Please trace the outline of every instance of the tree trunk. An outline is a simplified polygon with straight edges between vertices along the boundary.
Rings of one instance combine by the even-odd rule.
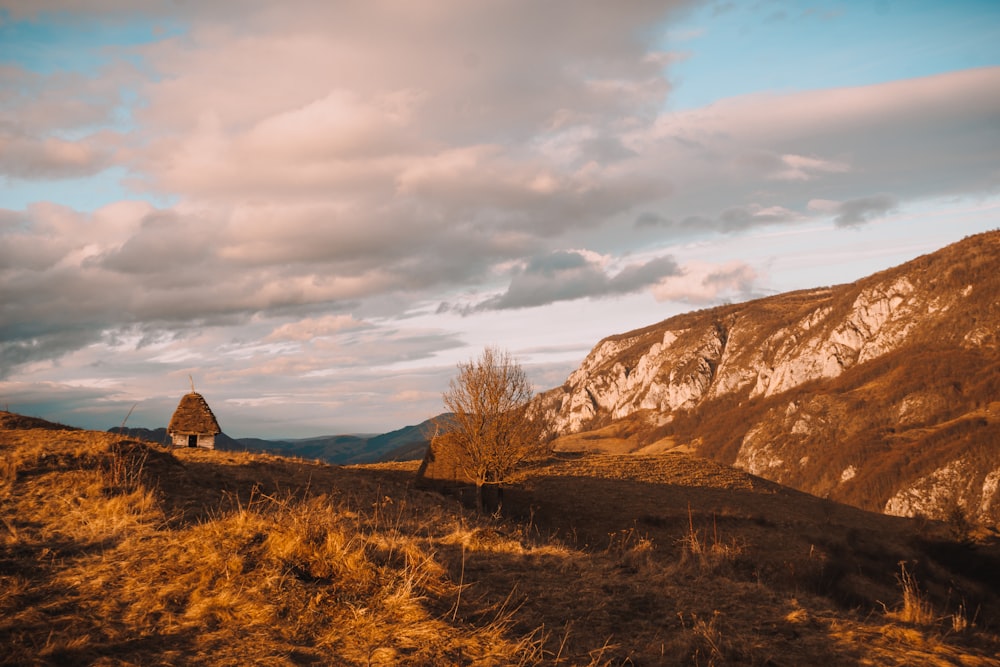
[[[485,483],[477,488],[477,493],[480,510],[486,514],[496,514],[501,510],[503,499],[503,490],[501,485],[497,483]]]

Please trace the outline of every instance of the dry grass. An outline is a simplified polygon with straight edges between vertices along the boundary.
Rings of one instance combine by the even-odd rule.
[[[258,484],[222,493],[195,521],[170,504],[200,490],[175,486],[177,469],[204,467],[211,451],[184,458],[102,434],[76,432],[57,435],[20,430],[2,432],[5,460],[18,462],[5,479],[4,526],[0,636],[12,651],[0,659],[7,663],[180,662],[294,664],[304,662],[351,664],[496,664],[529,659],[538,652],[537,640],[508,635],[510,613],[504,609],[477,625],[451,622],[440,613],[457,599],[459,590],[419,529],[429,520],[424,507],[411,508],[398,494],[359,498],[289,487],[285,493],[268,493]],[[225,465],[210,465],[198,472],[225,478]],[[244,456],[239,463],[253,466],[260,458]],[[326,466],[317,466],[317,472],[334,472]]]
[[[89,599],[101,598],[101,591],[119,588],[113,599],[103,598],[92,614],[99,618],[119,619],[118,625],[102,628],[124,640],[136,627],[157,628],[161,634],[196,637],[196,655],[226,656],[237,661],[279,656],[297,650],[319,656],[336,656],[348,664],[429,664],[461,653],[475,663],[496,651],[518,652],[494,626],[471,632],[449,626],[428,609],[428,601],[450,599],[456,592],[444,569],[415,537],[375,528],[372,516],[362,516],[323,494],[303,500],[257,496],[244,506],[184,530],[154,537],[147,535],[127,547],[125,559],[106,559],[66,572],[62,581]],[[117,580],[122,570],[142,571],[144,576],[120,587]],[[232,632],[238,627],[243,640],[233,643]]]
[[[711,537],[707,529],[699,530],[695,528],[692,511],[689,504],[688,509],[688,532],[680,539],[681,549],[680,566],[691,564],[699,571],[703,572],[716,573],[722,567],[735,562],[743,551],[743,547],[735,537],[727,542],[720,539],[717,521],[717,517],[713,517]]]
[[[888,601],[901,592],[893,576],[897,561],[928,557],[906,545],[910,523],[828,505],[720,466],[687,457],[599,457],[559,462],[533,470],[523,486],[510,490],[507,519],[484,518],[439,493],[413,488],[413,471],[400,466],[342,468],[269,456],[186,449],[166,450],[86,431],[0,428],[0,460],[4,461],[0,513],[0,662],[7,664],[669,665],[897,664],[934,663],[996,664],[997,640],[990,627],[996,596],[969,594],[973,620],[961,606],[935,625],[919,626],[893,615],[874,614],[875,600],[840,602],[830,565],[843,560],[857,587]],[[920,594],[938,610],[950,608],[936,593],[939,582],[961,582],[957,572],[942,568],[920,571]],[[968,622],[960,631],[948,625],[957,614]],[[879,538],[849,539],[847,532],[861,531]]]
[[[922,626],[934,626],[941,620],[935,615],[932,604],[925,594],[920,588],[915,576],[907,570],[905,561],[899,561],[900,572],[897,576],[902,592],[902,605],[899,610],[892,612],[887,612],[887,615],[905,623]]]
[[[620,420],[607,426],[590,431],[561,435],[552,442],[553,450],[559,452],[598,452],[608,454],[619,454],[630,453],[638,448],[634,440],[635,433],[630,420]]]

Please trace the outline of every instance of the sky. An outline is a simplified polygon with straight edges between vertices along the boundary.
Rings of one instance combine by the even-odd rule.
[[[560,385],[601,338],[655,323],[682,312],[798,289],[850,282],[1000,224],[1000,2],[980,1],[728,2],[556,0],[290,1],[0,0],[0,408],[87,428],[164,426],[193,381],[230,436],[288,437],[385,432],[435,416],[456,366],[492,344],[512,352],[539,391]]]

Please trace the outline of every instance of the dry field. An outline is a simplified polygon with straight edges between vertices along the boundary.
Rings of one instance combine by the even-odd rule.
[[[0,412],[0,661],[6,664],[551,665],[999,665],[1000,546],[995,535],[971,535],[946,524],[882,517],[802,494],[688,455],[562,457],[533,468],[506,495],[506,517],[479,517],[448,494],[414,486],[415,465],[341,467],[271,456],[158,447]]]

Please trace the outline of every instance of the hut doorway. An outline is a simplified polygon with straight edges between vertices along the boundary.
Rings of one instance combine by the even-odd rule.
[[[187,446],[190,448],[197,448],[198,435],[188,435],[188,441]]]

